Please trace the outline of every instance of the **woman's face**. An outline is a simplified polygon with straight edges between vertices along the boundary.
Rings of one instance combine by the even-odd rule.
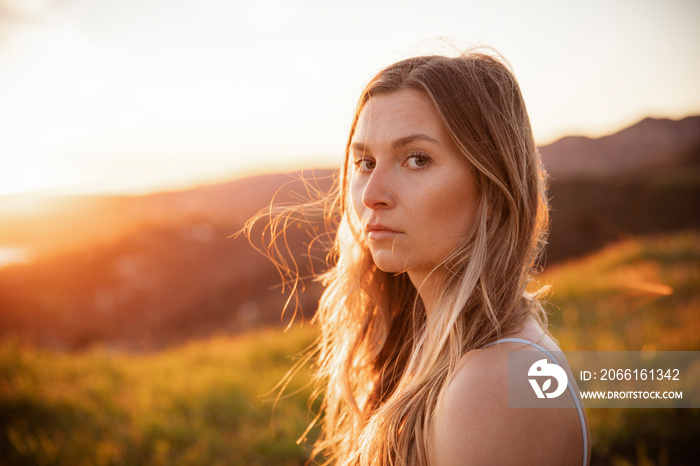
[[[403,90],[390,94],[371,97],[362,110],[351,143],[350,162],[350,188],[354,210],[361,225],[375,264],[382,270],[391,273],[407,272],[415,286],[419,286],[434,267],[463,242],[475,218],[480,198],[469,163],[457,148],[443,124],[435,106],[423,93],[413,90]]]

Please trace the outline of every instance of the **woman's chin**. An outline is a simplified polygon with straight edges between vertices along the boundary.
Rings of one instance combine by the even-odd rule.
[[[382,271],[388,273],[392,273],[396,274],[404,272],[408,269],[407,268],[398,264],[394,257],[390,255],[386,255],[382,253],[372,255],[375,265]]]

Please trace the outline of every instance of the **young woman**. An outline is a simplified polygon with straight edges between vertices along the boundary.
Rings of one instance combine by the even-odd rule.
[[[352,126],[338,188],[328,213],[338,219],[332,266],[321,278],[325,286],[316,317],[321,334],[317,348],[317,381],[323,396],[322,433],[315,448],[331,463],[368,465],[587,464],[589,446],[585,416],[573,387],[565,395],[567,408],[508,408],[508,352],[534,352],[541,358],[559,349],[546,330],[546,317],[536,296],[525,291],[545,239],[548,219],[545,179],[522,95],[514,76],[501,59],[475,51],[458,57],[426,56],[399,61],[383,70],[363,90]]]

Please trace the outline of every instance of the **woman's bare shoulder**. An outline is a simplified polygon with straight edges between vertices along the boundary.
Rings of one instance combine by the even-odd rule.
[[[538,351],[528,345],[520,343],[500,343],[468,352],[461,361],[436,409],[434,421],[433,442],[433,452],[437,465],[493,464],[580,464],[582,456],[582,438],[579,418],[572,400],[571,408],[508,408],[508,363],[507,356],[509,351]],[[555,342],[541,331],[533,333],[531,326],[512,336],[534,341],[551,352],[559,350]]]

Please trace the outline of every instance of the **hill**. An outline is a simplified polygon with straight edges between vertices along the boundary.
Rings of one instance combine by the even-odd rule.
[[[647,118],[614,134],[595,139],[581,136],[573,136],[565,137],[540,149],[542,160],[549,174],[554,180],[561,181],[573,178],[592,178],[638,175],[653,173],[657,170],[686,164],[694,159],[697,169],[697,154],[700,149],[700,116],[693,116],[678,120]]]
[[[5,243],[30,248],[36,256],[30,263],[0,267],[0,335],[9,335],[55,347],[80,348],[99,342],[144,349],[158,347],[219,332],[238,333],[263,326],[281,324],[280,312],[287,298],[282,292],[279,275],[270,262],[251,247],[246,237],[231,237],[242,228],[245,221],[274,199],[277,204],[299,202],[310,188],[328,190],[332,180],[331,171],[316,171],[302,181],[299,174],[283,174],[255,177],[189,191],[157,194],[143,197],[90,197],[71,202],[67,199],[53,200],[56,207],[14,221],[5,216],[1,223]],[[308,250],[310,241],[323,234],[322,223],[289,229],[287,240],[292,249],[302,255]],[[317,283],[309,283],[310,292],[302,296],[301,311],[312,315],[319,291]],[[298,257],[303,269],[309,259]]]
[[[16,195],[0,197],[0,245],[24,248],[30,251],[31,257],[41,260],[60,254],[65,254],[119,241],[144,229],[152,228],[179,229],[184,225],[201,221],[216,227],[224,228],[230,233],[239,229],[247,219],[268,205],[274,197],[281,203],[294,201],[303,196],[307,188],[302,180],[319,189],[327,189],[331,182],[332,170],[310,170],[296,173],[272,174],[253,176],[224,183],[181,191],[166,192],[140,196],[63,195],[31,196]]]
[[[540,149],[544,165],[551,177],[549,190],[552,222],[549,244],[546,251],[547,263],[555,263],[567,258],[585,255],[606,245],[636,235],[670,232],[691,228],[700,228],[700,115],[677,120],[647,118],[636,124],[617,133],[597,139],[581,137],[567,137]]]

